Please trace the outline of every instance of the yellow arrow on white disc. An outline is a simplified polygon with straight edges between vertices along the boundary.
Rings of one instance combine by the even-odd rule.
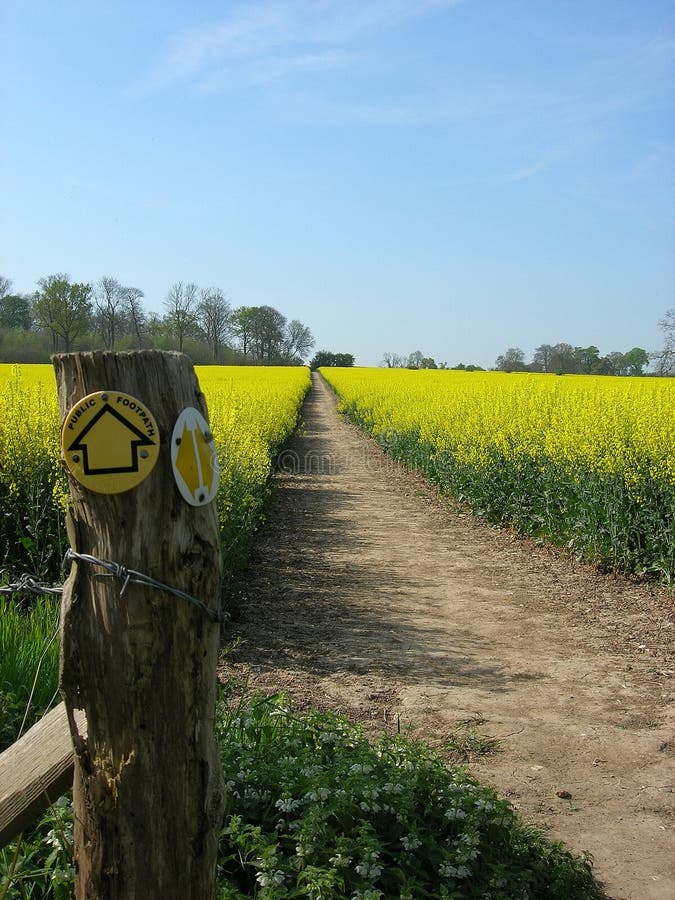
[[[172,466],[176,483],[181,495],[191,506],[202,506],[208,504],[215,498],[219,482],[219,470],[217,456],[212,434],[204,417],[197,408],[189,407],[182,410],[177,419],[173,429],[171,444],[171,452]]]

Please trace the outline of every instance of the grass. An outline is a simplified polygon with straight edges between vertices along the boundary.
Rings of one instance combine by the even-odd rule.
[[[26,607],[17,606],[10,595],[0,597],[0,751],[15,741],[22,726],[26,729],[36,722],[53,704],[57,693],[59,643],[55,638],[58,621],[58,603],[48,598],[39,598]]]

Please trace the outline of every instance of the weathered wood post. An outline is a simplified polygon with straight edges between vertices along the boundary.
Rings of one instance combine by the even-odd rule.
[[[219,758],[213,736],[221,579],[219,535],[213,503],[190,505],[177,489],[171,457],[172,432],[180,411],[191,406],[208,415],[191,362],[183,354],[143,351],[126,353],[100,352],[53,356],[63,427],[62,455],[69,472],[71,502],[67,519],[73,564],[63,592],[60,685],[68,713],[75,751],[74,791],[76,898],[173,898],[201,900],[214,896],[217,844],[223,800]],[[125,569],[146,575],[203,603],[204,608],[163,588],[137,583]],[[80,734],[72,711],[85,710],[88,727],[86,739]],[[98,560],[126,568],[102,567]]]

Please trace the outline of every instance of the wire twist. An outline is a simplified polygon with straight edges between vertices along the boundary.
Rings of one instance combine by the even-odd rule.
[[[222,611],[210,608],[202,601],[175,587],[166,584],[147,575],[126,567],[116,562],[101,559],[89,554],[81,554],[69,548],[64,556],[66,561],[77,561],[101,567],[107,571],[111,576],[119,578],[123,582],[120,592],[120,598],[123,596],[129,584],[136,584],[157,589],[174,595],[197,607],[212,621],[216,623],[221,623],[225,621]]]

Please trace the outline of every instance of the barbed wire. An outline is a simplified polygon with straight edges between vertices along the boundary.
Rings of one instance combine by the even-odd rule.
[[[23,573],[17,581],[4,585],[0,586],[0,594],[29,593],[40,595],[62,595],[63,588],[59,586],[51,586],[38,580],[33,576],[27,573]]]
[[[90,554],[81,554],[69,548],[66,552],[63,562],[76,561],[103,568],[110,577],[118,577],[123,583],[119,593],[121,599],[130,583],[156,589],[174,595],[196,607],[215,623],[222,624],[227,618],[221,610],[211,608],[205,603],[181,590],[135,570],[126,567],[113,561],[100,559]],[[63,586],[51,586],[24,572],[18,580],[5,585],[0,586],[0,594],[10,594],[25,593],[41,595],[63,595]]]
[[[136,584],[157,589],[174,595],[197,607],[214,622],[221,623],[225,620],[221,611],[209,607],[202,601],[175,587],[166,584],[149,576],[112,561],[100,559],[89,554],[80,554],[70,548],[65,553],[65,561],[74,560],[101,567],[106,570],[111,576],[119,578],[123,583],[119,597],[123,596],[129,584]]]

